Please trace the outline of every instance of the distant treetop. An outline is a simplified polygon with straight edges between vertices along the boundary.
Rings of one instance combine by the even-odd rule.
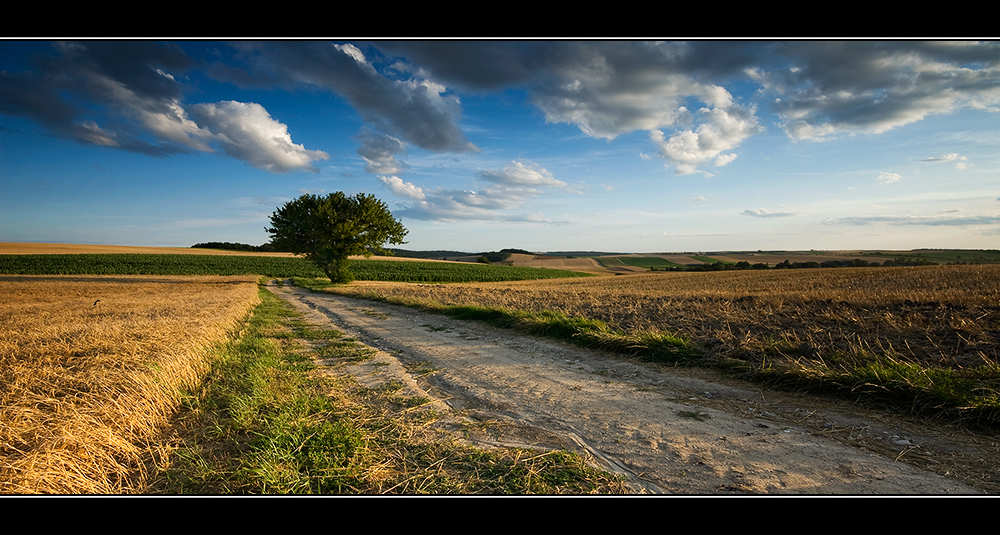
[[[272,244],[268,243],[258,246],[239,243],[223,242],[208,242],[204,243],[199,243],[191,246],[191,248],[199,248],[216,249],[259,252],[277,252],[277,250]]]

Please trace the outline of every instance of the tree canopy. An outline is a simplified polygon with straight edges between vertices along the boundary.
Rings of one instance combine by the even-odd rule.
[[[372,195],[361,193],[354,196],[347,196],[342,192],[335,192],[324,197],[308,194],[288,202],[270,216],[272,227],[266,229],[272,236],[271,242],[277,249],[305,255],[307,259],[316,264],[334,282],[348,282],[353,279],[348,268],[348,257],[352,255],[363,255],[367,257],[374,253],[392,255],[391,251],[383,248],[385,243],[402,244],[408,230],[393,217],[386,204]]]

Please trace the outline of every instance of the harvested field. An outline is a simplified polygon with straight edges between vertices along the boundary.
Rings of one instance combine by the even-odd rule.
[[[537,267],[554,269],[569,270],[597,274],[608,274],[610,271],[595,260],[591,258],[573,258],[537,255],[512,254],[510,260],[505,263],[515,266]]]
[[[257,277],[108,276],[28,276],[8,275],[0,277],[0,385],[0,492],[24,494],[36,493],[55,494],[80,493],[117,494],[142,492],[146,465],[154,455],[149,446],[179,402],[181,391],[195,387],[207,366],[208,348],[221,340],[259,303]]]

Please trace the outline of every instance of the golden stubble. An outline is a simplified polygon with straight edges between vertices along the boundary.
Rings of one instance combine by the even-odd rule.
[[[226,338],[259,301],[255,277],[105,276],[0,276],[0,493],[90,493],[113,494],[141,492],[155,437],[179,404],[183,390],[194,388],[207,369],[208,348]]]
[[[983,357],[996,361],[999,345],[997,326],[1000,322],[1000,265],[945,266],[884,268],[801,269],[753,271],[658,273],[537,281],[444,285],[357,282],[333,292],[415,302],[433,301],[448,305],[469,305],[538,311],[553,310],[606,322],[613,328],[629,332],[648,331],[682,335],[701,342],[708,353],[755,360],[761,355],[794,358],[853,352],[881,352],[924,363],[950,366],[983,364]]]

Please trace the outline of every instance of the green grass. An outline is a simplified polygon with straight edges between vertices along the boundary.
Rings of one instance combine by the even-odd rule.
[[[275,278],[322,276],[322,272],[302,258],[238,255],[138,254],[52,254],[48,255],[0,255],[0,274],[65,275],[237,275],[255,274]]]
[[[820,393],[830,393],[855,401],[905,414],[923,417],[942,418],[965,423],[975,427],[996,429],[1000,424],[1000,365],[991,360],[975,367],[953,368],[925,367],[885,353],[860,352],[829,355],[818,361],[780,359],[766,360],[758,365],[736,360],[726,360],[720,363],[722,368],[750,380],[790,389]]]
[[[309,278],[322,277],[323,273],[314,265],[302,258],[239,255],[111,254],[54,254],[50,255],[0,255],[0,274],[61,275],[238,275],[255,274],[271,278],[285,278],[298,277]],[[437,283],[507,281],[592,276],[584,273],[542,268],[478,264],[361,259],[350,261],[349,268],[358,281],[431,282]]]
[[[731,265],[735,265],[735,262],[724,261],[720,260],[707,256],[692,256],[693,259],[707,264],[712,264],[722,262],[720,263]]]
[[[313,373],[312,355],[349,362],[366,358],[371,349],[345,338],[337,331],[316,329],[306,324],[273,294],[261,289],[262,302],[236,338],[219,348],[212,361],[212,368],[200,391],[187,396],[176,426],[180,437],[166,466],[155,479],[149,494],[498,494],[620,493],[621,479],[587,465],[579,455],[560,451],[540,452],[521,449],[481,450],[445,440],[417,440],[417,431],[437,418],[431,410],[418,410],[429,400],[400,396],[396,387],[368,389],[346,376],[334,378]]]

